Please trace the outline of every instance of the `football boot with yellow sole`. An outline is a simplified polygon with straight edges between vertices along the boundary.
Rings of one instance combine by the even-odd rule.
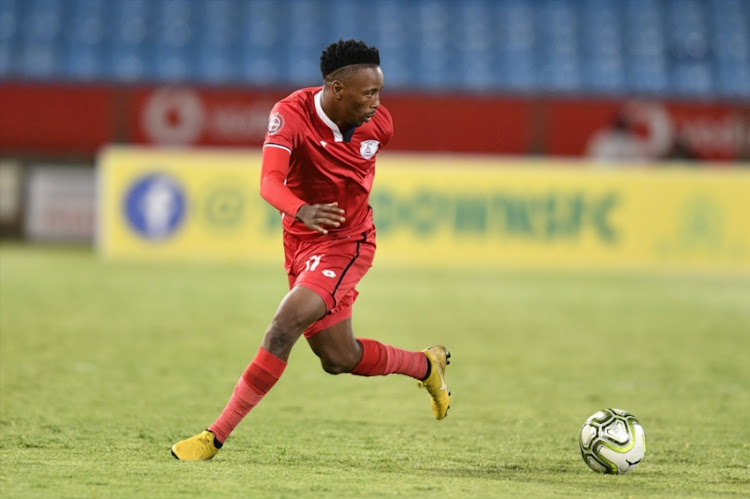
[[[174,444],[171,449],[171,453],[176,459],[184,461],[206,461],[211,459],[218,453],[219,449],[222,445],[215,438],[212,432],[206,430],[199,434]]]
[[[427,348],[422,351],[426,356],[430,365],[430,375],[424,380],[418,382],[418,386],[426,388],[431,398],[431,405],[433,413],[436,419],[440,420],[446,418],[450,405],[450,392],[445,382],[445,371],[447,366],[450,362],[450,353],[443,345],[436,345]]]

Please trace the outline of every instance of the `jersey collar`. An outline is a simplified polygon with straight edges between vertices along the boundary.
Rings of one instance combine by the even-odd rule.
[[[322,104],[321,103],[323,90],[321,89],[314,97],[315,106],[317,114],[333,133],[335,142],[340,142],[344,141],[344,137],[339,128],[325,113],[322,108]]]

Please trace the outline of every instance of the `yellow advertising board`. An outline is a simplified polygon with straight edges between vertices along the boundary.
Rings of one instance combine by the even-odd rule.
[[[378,232],[377,264],[466,267],[655,268],[722,270],[750,270],[750,171],[740,168],[709,167],[698,169],[680,166],[607,169],[584,165],[458,156],[381,155],[371,200]],[[270,262],[282,262],[280,215],[259,197],[260,156],[257,151],[182,150],[110,148],[101,153],[99,164],[100,194],[98,244],[101,253],[108,258]]]
[[[109,258],[164,260],[182,260],[249,261],[273,258],[282,262],[280,215],[267,205],[259,195],[259,172],[260,156],[256,153],[203,150],[109,147],[99,155],[97,167],[99,194],[97,248],[103,256]]]

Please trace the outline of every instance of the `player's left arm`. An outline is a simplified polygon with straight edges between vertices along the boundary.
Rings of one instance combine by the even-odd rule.
[[[311,229],[326,235],[328,231],[325,227],[337,227],[346,220],[343,215],[344,210],[338,207],[338,202],[331,203],[310,205],[295,195],[288,187],[285,182],[290,169],[290,151],[284,147],[266,144],[263,149],[261,172],[260,195],[270,204],[287,215],[294,217]]]
[[[266,144],[263,148],[261,170],[260,193],[264,200],[286,215],[295,217],[300,207],[306,203],[295,195],[285,184],[290,168],[290,152],[284,147]]]

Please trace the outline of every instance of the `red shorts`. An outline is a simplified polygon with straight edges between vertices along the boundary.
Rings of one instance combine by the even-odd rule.
[[[360,235],[322,241],[304,241],[284,233],[285,267],[288,274],[290,289],[296,285],[301,285],[317,293],[325,302],[327,314],[307,328],[304,334],[307,339],[320,331],[351,317],[353,304],[358,294],[355,287],[372,265],[376,248],[375,228]]]

